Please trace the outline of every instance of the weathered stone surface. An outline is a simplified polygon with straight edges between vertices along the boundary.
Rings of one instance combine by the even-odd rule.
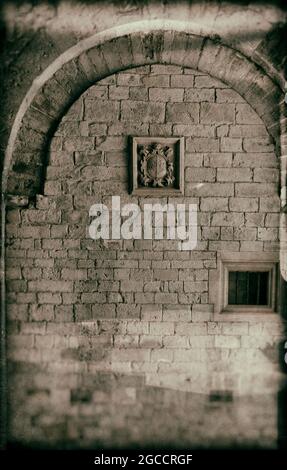
[[[87,99],[85,102],[85,120],[93,120],[96,122],[109,122],[111,123],[118,118],[119,112],[120,107],[118,102],[102,100],[91,100]]]
[[[206,103],[204,101],[201,105],[201,110],[200,119],[202,123],[206,124],[210,124],[217,123],[217,124],[224,123],[229,123],[233,124],[235,121],[235,108],[233,104]]]
[[[168,424],[170,442],[179,442],[174,423],[179,423],[189,445],[189,437],[214,431],[214,423],[209,420],[205,400],[196,401],[218,389],[227,388],[239,396],[248,395],[250,401],[256,387],[260,397],[262,383],[272,383],[272,400],[277,390],[274,364],[266,366],[266,360],[260,349],[262,344],[275,344],[278,339],[276,328],[254,328],[254,318],[215,320],[210,289],[220,289],[219,285],[212,285],[221,252],[253,253],[259,260],[263,253],[278,250],[278,164],[263,123],[238,123],[240,107],[246,104],[232,89],[201,72],[171,65],[152,64],[107,77],[84,93],[65,116],[52,139],[44,188],[45,196],[38,195],[35,206],[9,209],[7,231],[7,313],[12,334],[9,344],[9,359],[16,372],[11,375],[11,392],[15,413],[23,402],[27,442],[32,439],[31,422],[39,436],[49,436],[49,442],[84,442],[89,447],[94,442],[110,442],[109,433],[119,436],[118,429],[124,426],[125,432],[120,443],[131,443],[132,422],[139,422],[137,433],[141,442],[149,442],[141,424],[142,408],[154,415],[148,426],[165,442]],[[99,202],[110,205],[110,195],[120,195],[123,203],[134,202],[144,206],[145,198],[131,198],[128,192],[129,156],[128,136],[185,136],[185,193],[182,197],[154,198],[151,202],[196,204],[198,211],[198,242],[195,250],[179,251],[177,240],[91,240],[87,232],[90,205]],[[246,422],[242,428],[232,412],[256,416],[258,429],[253,425],[255,436],[265,427],[267,418],[261,416],[266,403],[237,406],[236,402],[228,404],[230,413],[222,406],[216,421],[224,424],[223,437],[232,430],[248,439]],[[178,46],[180,57],[190,54],[176,42],[174,35],[154,35],[148,41],[132,42],[132,52],[136,58],[141,47],[151,62],[162,52],[162,43],[171,44],[165,58],[170,61]],[[82,57],[82,67],[88,79],[92,78],[96,66],[91,65],[92,58],[102,70],[112,67],[112,56],[106,53],[104,65],[102,53]],[[124,40],[116,64],[129,59]],[[38,164],[38,153],[23,157],[27,166]],[[164,403],[164,409],[171,409],[172,419],[167,421],[161,412]],[[12,425],[12,435],[18,437],[22,425]],[[194,46],[189,60],[198,60],[199,53]],[[268,151],[254,150],[261,141]],[[152,48],[156,43],[156,54],[151,58]],[[12,384],[19,378],[21,389]],[[186,413],[187,407],[192,413],[192,420]],[[45,119],[38,124],[45,130]],[[242,377],[242,362],[247,366]],[[159,418],[158,428],[153,422]]]
[[[151,123],[164,122],[164,113],[165,111],[164,104],[160,103],[154,104],[155,103],[150,103],[139,101],[131,102],[122,102],[121,112],[122,120],[126,121],[147,122]]]
[[[187,152],[200,153],[205,152],[209,152],[213,153],[219,151],[219,143],[220,145],[219,139],[211,138],[206,138],[196,137],[194,138],[187,138],[186,141],[186,148]]]
[[[237,181],[241,182],[248,181],[252,181],[252,175],[253,177],[252,171],[251,169],[243,168],[232,169],[226,168],[228,169],[219,168],[217,171],[217,181],[233,181],[233,182]]]
[[[175,103],[169,104],[168,102],[166,111],[167,113],[166,118],[168,122],[188,124],[199,124],[199,104],[183,103]]]
[[[171,88],[167,90],[163,88],[150,88],[149,91],[149,100],[155,102],[159,101],[160,102],[170,102],[170,101],[174,102],[178,102],[183,101],[183,96],[184,92],[182,89],[178,88]]]
[[[251,106],[246,103],[241,103],[243,104],[237,104],[236,107],[236,123],[239,124],[245,124],[260,125],[262,121],[256,113],[251,107]]]
[[[215,100],[215,91],[216,90],[207,88],[207,89],[203,88],[199,89],[192,88],[188,88],[185,93],[184,101],[191,102],[197,102],[199,103],[203,101],[204,102],[214,102]]]
[[[235,211],[237,212],[241,211],[248,212],[257,212],[259,207],[259,199],[255,197],[247,198],[248,197],[243,197],[241,198],[230,198],[229,203],[229,207],[231,211]]]

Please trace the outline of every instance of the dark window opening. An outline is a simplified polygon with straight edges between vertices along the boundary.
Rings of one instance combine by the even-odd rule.
[[[268,292],[269,282],[269,272],[251,272],[229,271],[228,296],[228,305],[256,305],[267,306],[269,303],[269,296]]]

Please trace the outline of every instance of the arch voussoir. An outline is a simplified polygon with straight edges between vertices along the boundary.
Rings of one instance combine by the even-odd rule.
[[[84,88],[88,88],[91,84],[91,83],[85,72],[79,63],[75,60],[71,60],[71,61],[64,64],[62,68],[57,71],[54,76],[55,80],[60,83],[62,88],[64,88],[68,95],[73,96],[78,95],[76,94],[81,94]]]

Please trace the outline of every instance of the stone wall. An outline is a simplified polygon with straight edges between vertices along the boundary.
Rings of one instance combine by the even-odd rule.
[[[1,56],[0,79],[1,92],[0,99],[1,108],[0,125],[1,138],[0,147],[0,155],[1,165],[13,123],[20,106],[33,81],[61,55],[81,40],[119,25],[124,25],[128,29],[131,24],[135,23],[139,24],[156,20],[187,22],[191,32],[207,37],[214,37],[218,42],[238,50],[272,76],[276,76],[283,88],[286,75],[286,50],[285,46],[286,28],[286,3],[281,0],[262,1],[259,6],[256,1],[241,5],[236,1],[213,0],[212,4],[204,1],[191,2],[187,0],[176,2],[168,2],[164,0],[100,0],[93,2],[86,0],[67,2],[63,0],[36,2],[28,0],[23,3],[11,0],[2,0],[0,7],[0,33],[1,37],[0,52]]]
[[[44,191],[28,208],[9,208],[7,215],[7,277],[9,333],[9,361],[10,441],[59,447],[113,445],[125,446],[159,444],[179,446],[276,446],[277,393],[280,377],[277,348],[281,333],[280,320],[275,315],[217,318],[210,298],[217,262],[221,252],[277,252],[279,219],[278,164],[273,144],[261,120],[248,104],[232,89],[208,75],[189,69],[165,65],[153,65],[136,68],[108,77],[92,87],[76,101],[59,125],[50,145]],[[129,196],[128,189],[129,135],[146,136],[185,136],[185,197],[158,198],[157,202],[180,202],[198,204],[199,239],[196,250],[180,252],[174,240],[141,240],[95,241],[88,237],[89,207],[97,201],[110,205],[111,195],[120,195],[124,202],[145,203],[147,199]]]

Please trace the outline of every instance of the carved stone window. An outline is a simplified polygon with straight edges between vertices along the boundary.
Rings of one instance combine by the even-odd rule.
[[[132,194],[141,195],[164,196],[176,194],[183,194],[184,190],[184,139],[179,137],[173,138],[149,137],[132,137],[132,163],[131,190]]]

